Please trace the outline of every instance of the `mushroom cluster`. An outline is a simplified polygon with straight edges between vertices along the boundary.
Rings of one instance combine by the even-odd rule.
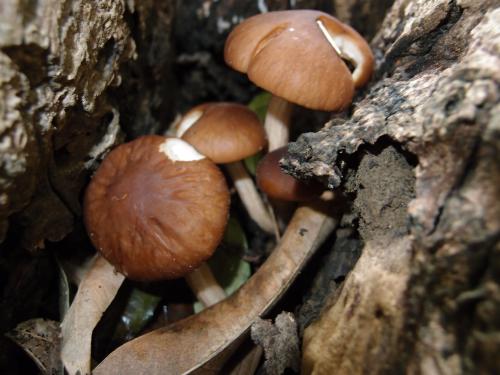
[[[222,238],[229,214],[230,195],[224,175],[215,164],[223,164],[251,218],[267,233],[275,233],[279,238],[279,231],[270,205],[265,203],[241,161],[264,150],[270,151],[258,164],[256,180],[260,190],[271,199],[303,202],[317,198],[324,190],[319,183],[298,181],[280,170],[279,160],[285,155],[293,103],[315,110],[338,111],[347,108],[353,99],[355,89],[367,83],[373,71],[373,56],[368,45],[356,31],[329,15],[317,10],[271,12],[251,17],[240,24],[231,32],[225,44],[224,57],[230,67],[246,74],[252,82],[273,94],[263,127],[256,115],[244,105],[232,103],[208,103],[197,106],[185,114],[175,127],[176,137],[144,136],[115,148],[103,161],[86,190],[84,201],[84,221],[92,243],[103,257],[119,272],[132,279],[146,281],[185,277],[200,301],[209,306],[226,297],[204,262],[212,255]],[[297,237],[295,233],[304,215],[314,215],[302,207],[283,243]],[[112,286],[117,290],[121,281]]]

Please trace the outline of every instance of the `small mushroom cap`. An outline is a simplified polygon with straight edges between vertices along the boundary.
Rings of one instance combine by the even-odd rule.
[[[257,167],[256,176],[257,184],[262,191],[272,198],[280,200],[291,201],[309,201],[319,196],[325,189],[318,181],[301,181],[285,173],[280,167],[279,162],[287,153],[287,146],[277,149],[267,154],[259,163]]]
[[[361,86],[367,82],[371,75],[373,67],[373,56],[368,45],[356,31],[326,13],[309,10],[291,10],[261,14],[249,18],[237,26],[227,38],[224,52],[226,63],[234,69],[247,74],[251,81],[270,92],[289,101],[312,109],[333,111],[343,109],[351,103],[355,87]],[[342,58],[348,60],[355,66],[355,70],[351,73]]]
[[[216,165],[182,140],[157,136],[145,136],[119,146],[109,153],[98,169],[86,191],[84,199],[84,221],[92,243],[118,271],[133,279],[148,281],[181,277],[196,268],[214,252],[222,237],[228,219],[229,193],[224,177]]]
[[[232,103],[206,103],[191,109],[180,121],[177,128],[177,135],[187,142],[195,147],[198,151],[218,164],[236,162],[255,154],[265,147],[267,143],[265,131],[256,114],[244,105]]]

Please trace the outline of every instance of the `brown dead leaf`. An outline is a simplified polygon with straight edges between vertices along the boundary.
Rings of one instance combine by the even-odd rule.
[[[181,374],[194,372],[201,373],[217,373],[221,365],[220,357],[227,357],[236,343],[246,334],[254,321],[271,308],[291,284],[305,263],[333,229],[337,222],[324,211],[327,205],[324,201],[312,206],[303,206],[297,209],[282,239],[272,254],[256,273],[232,296],[198,314],[167,327],[153,331],[123,345],[109,355],[94,371],[94,375],[133,374]]]
[[[24,350],[35,363],[41,372],[45,375],[63,374],[63,368],[60,359],[60,330],[59,323],[54,321],[39,318],[26,321],[21,323],[13,330],[5,334]]]
[[[230,371],[230,375],[254,375],[260,362],[263,351],[260,346],[253,346],[244,356],[238,364]]]
[[[70,375],[79,373],[81,375],[90,374],[91,366],[91,344],[92,332],[99,321],[102,315],[114,298],[124,279],[122,274],[115,272],[114,267],[110,264],[100,255],[96,255],[93,262],[80,284],[78,291],[72,304],[61,325],[62,341],[61,357],[65,367]]]
[[[289,368],[297,372],[299,371],[300,359],[300,354],[298,332],[296,319],[292,313],[286,312],[282,312],[276,317],[274,325],[270,320],[257,319],[251,328],[251,336],[253,341],[264,349],[265,359],[264,367],[267,375],[280,375],[284,373],[285,369]]]

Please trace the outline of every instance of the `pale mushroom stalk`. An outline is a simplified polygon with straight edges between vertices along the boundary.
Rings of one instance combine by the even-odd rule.
[[[202,263],[202,265],[190,273],[185,276],[185,279],[191,289],[201,303],[206,307],[211,306],[226,298],[225,292],[215,278],[210,268],[207,263]]]
[[[268,259],[246,283],[234,294],[211,308],[175,324],[175,328],[165,328],[148,333],[123,345],[110,354],[94,371],[95,375],[110,375],[145,371],[152,374],[167,373],[179,374],[202,369],[209,362],[212,373],[217,371],[216,363],[222,367],[222,363],[215,359],[220,356],[227,358],[229,347],[247,333],[254,321],[268,312],[285,292],[305,264],[336,226],[337,220],[330,216],[327,202],[331,197],[332,192],[327,192],[323,197],[323,201],[301,206],[297,209],[282,238]],[[144,348],[148,348],[147,356],[144,356]],[[191,348],[180,352],[179,348]],[[175,343],[175,345],[165,345],[165,343]]]
[[[278,96],[272,95],[268,107],[264,123],[264,127],[268,138],[268,151],[270,152],[287,144],[289,140],[289,133],[290,123],[293,107],[294,104]]]
[[[257,190],[254,182],[246,170],[242,162],[234,162],[232,163],[226,164],[226,168],[231,178],[243,204],[245,207],[250,217],[265,231],[269,233],[276,233],[276,226],[272,218],[270,213]]]

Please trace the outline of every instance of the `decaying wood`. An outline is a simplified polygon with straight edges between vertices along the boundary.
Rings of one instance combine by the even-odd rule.
[[[297,372],[299,371],[300,358],[299,339],[297,329],[297,323],[293,314],[288,312],[283,312],[277,315],[274,323],[270,320],[257,319],[251,328],[251,337],[254,342],[264,349],[265,357],[264,367],[266,375],[280,375],[284,373],[287,368]]]
[[[23,228],[21,241],[24,247],[32,249],[43,247],[45,240],[58,241],[72,230],[73,215],[80,212],[79,196],[89,167],[108,149],[119,141],[118,111],[105,96],[106,89],[120,84],[121,78],[119,71],[120,64],[134,55],[134,44],[124,17],[126,7],[123,1],[111,0],[92,4],[86,1],[43,1],[31,3],[13,0],[2,3],[0,15],[0,78],[3,112],[0,133],[2,148],[1,190],[2,200],[0,217],[4,235],[7,227],[7,217],[11,214],[23,210],[16,218],[16,224]]]
[[[216,373],[222,364],[217,361],[218,357],[227,356],[228,349],[246,333],[254,321],[270,309],[291,284],[309,258],[334,228],[336,221],[327,209],[325,202],[319,202],[314,205],[298,208],[279,244],[263,265],[237,292],[227,299],[197,314],[172,325],[149,333],[127,343],[113,352],[92,372],[97,375],[104,374],[134,374],[138,373],[159,374],[180,374],[192,371],[203,373]]]
[[[499,102],[500,66],[500,9],[495,1],[417,1],[396,1],[373,43],[378,60],[375,80],[355,104],[353,114],[348,119],[335,119],[318,133],[304,135],[290,147],[291,156],[284,162],[288,170],[299,176],[317,176],[333,187],[345,189],[355,197],[353,204],[358,218],[358,233],[365,244],[362,255],[342,287],[331,298],[319,321],[305,331],[303,372],[316,374],[345,373],[492,373],[499,370],[496,354],[500,347],[498,328],[500,313],[500,292],[498,282],[498,271],[500,224],[500,106]],[[393,179],[384,169],[399,177]]]

